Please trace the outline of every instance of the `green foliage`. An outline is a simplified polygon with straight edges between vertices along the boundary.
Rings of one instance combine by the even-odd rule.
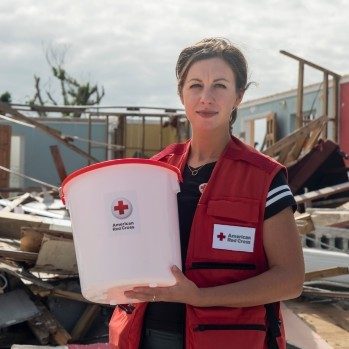
[[[0,101],[6,103],[10,103],[12,102],[12,98],[10,93],[7,91],[3,93],[0,97]]]
[[[45,105],[49,102],[55,105],[64,105],[68,106],[77,105],[92,105],[99,104],[105,94],[104,88],[99,88],[97,84],[91,86],[90,82],[81,82],[69,75],[64,68],[64,58],[66,51],[58,52],[52,49],[46,52],[46,59],[51,68],[52,73],[54,78],[59,81],[60,90],[63,101],[59,103],[56,100],[49,91],[45,91],[48,100],[44,100],[42,96],[42,90],[40,84],[40,77],[34,76],[36,93],[29,103],[31,105],[39,104],[40,105]],[[81,113],[74,113],[73,117],[80,117]]]

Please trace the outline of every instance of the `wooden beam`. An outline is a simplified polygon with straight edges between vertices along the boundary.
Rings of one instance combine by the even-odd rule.
[[[287,307],[293,311],[298,316],[317,333],[333,348],[346,348],[349,341],[349,312],[341,307],[337,302],[310,302],[306,300],[302,301],[296,300],[286,301]],[[312,348],[316,348],[315,344]]]
[[[50,147],[51,155],[52,155],[56,169],[60,178],[60,180],[62,183],[67,176],[66,170],[58,147],[57,145],[53,145],[51,146]]]
[[[311,62],[299,57],[284,50],[283,50],[278,51],[282,54],[283,54],[298,61],[303,62],[303,64],[309,65],[309,66],[324,72],[326,72],[330,75],[335,76],[340,78],[340,75],[333,72],[329,70]]]
[[[334,141],[338,143],[339,141],[339,121],[340,123],[339,116],[339,102],[340,104],[339,90],[340,78],[338,77],[334,77],[333,80],[333,104],[334,114],[333,112],[334,120]]]
[[[55,139],[80,155],[94,162],[99,162],[99,160],[91,156],[81,149],[71,144],[62,136],[60,132],[41,123],[32,118],[27,117],[16,110],[6,103],[0,102],[0,110],[11,115],[15,119],[31,124]]]
[[[100,312],[101,308],[98,304],[89,304],[82,315],[71,332],[72,339],[75,341],[78,340],[83,339],[83,337],[87,332],[90,328],[97,316]]]
[[[349,300],[349,292],[333,291],[331,291],[305,286],[303,290],[302,295],[306,295],[322,297],[335,299],[342,300]]]
[[[27,262],[31,263],[31,264],[35,262],[38,256],[38,254],[37,253],[18,251],[14,251],[4,250],[0,249],[0,257],[18,262]]]
[[[29,197],[31,196],[30,193],[26,193],[22,195],[14,200],[7,206],[1,210],[0,211],[3,212],[9,212],[13,210],[16,207],[22,203]]]
[[[59,238],[45,235],[43,238],[34,268],[31,269],[31,271],[40,271],[48,273],[63,274],[78,274],[77,264],[75,251],[73,241],[72,239]]]
[[[322,114],[324,115],[328,115],[328,108],[329,88],[328,73],[326,72],[324,72],[323,77],[323,99],[322,103],[323,109]],[[328,125],[326,124],[323,131],[323,138],[326,139],[328,138]]]
[[[85,299],[81,294],[76,292],[66,291],[55,288],[46,288],[42,286],[35,284],[31,284],[33,285],[29,285],[30,290],[35,294],[44,297],[50,296],[62,298],[87,303],[91,303],[91,302]]]
[[[50,334],[50,339],[54,344],[61,345],[66,345],[72,338],[70,334],[66,331],[58,321],[44,305],[39,301],[35,299],[35,304],[39,309],[42,314],[32,320],[45,325],[48,330]]]
[[[304,63],[300,61],[299,63],[298,80],[297,99],[297,103],[296,124],[296,128],[299,129],[304,126],[303,125],[303,95],[304,75]]]
[[[315,230],[315,228],[310,214],[307,213],[296,216],[295,219],[296,223],[299,234],[304,235],[305,235]]]
[[[21,251],[38,253],[40,251],[40,247],[44,236],[45,235],[68,239],[72,240],[72,232],[67,232],[53,231],[48,229],[28,227],[21,227],[21,231],[20,248]]]
[[[316,280],[324,278],[342,275],[349,274],[349,268],[347,267],[334,267],[336,268],[332,268],[321,270],[305,273],[305,277],[304,281],[309,281]]]
[[[309,192],[308,193],[295,196],[295,199],[297,203],[298,204],[329,196],[331,195],[349,190],[349,182],[348,182],[337,185],[328,187],[327,187],[317,190]]]

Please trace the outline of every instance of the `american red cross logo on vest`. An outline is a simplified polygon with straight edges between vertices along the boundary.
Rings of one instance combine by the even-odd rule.
[[[130,201],[128,199],[124,198],[118,198],[112,201],[112,213],[116,218],[123,219],[127,218],[131,215],[132,211],[132,205]]]
[[[217,235],[217,238],[221,241],[222,241],[226,238],[226,234],[225,236],[221,231],[220,234]]]

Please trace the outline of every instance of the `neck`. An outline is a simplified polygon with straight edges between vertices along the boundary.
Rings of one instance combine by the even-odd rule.
[[[217,161],[224,150],[229,141],[231,137],[228,131],[223,133],[219,130],[212,132],[212,130],[208,132],[203,132],[197,133],[193,132],[191,145],[190,152],[188,159],[188,164],[193,167],[197,167],[207,163]]]

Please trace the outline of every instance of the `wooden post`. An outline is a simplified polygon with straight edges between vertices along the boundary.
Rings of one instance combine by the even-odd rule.
[[[49,147],[55,164],[56,169],[60,178],[60,181],[63,182],[63,181],[67,176],[67,175],[63,161],[59,149],[57,145],[53,145]]]
[[[324,73],[324,108],[323,106],[324,112],[327,111],[324,115],[328,116],[328,77],[329,75],[333,77],[334,84],[333,89],[334,87],[334,106],[335,110],[334,115],[334,141],[337,142],[338,140],[338,120],[339,106],[338,108],[339,98],[338,94],[339,88],[339,80],[341,76],[323,67],[306,60],[302,58],[296,56],[284,50],[280,50],[280,54],[281,53],[298,61],[299,63],[298,91],[297,98],[297,120],[296,124],[298,128],[300,127],[299,123],[302,119],[303,122],[302,108],[303,100],[303,89],[304,69],[304,65],[307,65]],[[301,119],[299,118],[301,114]],[[325,105],[327,102],[327,106]]]
[[[160,120],[160,148],[162,151],[163,147],[163,118],[161,115]]]
[[[122,115],[119,115],[118,118],[119,120],[117,129],[114,130],[114,142],[115,144],[119,144],[125,146],[124,150],[115,150],[114,153],[114,158],[124,158],[125,156],[126,146],[127,145],[125,139],[125,130],[126,116]]]
[[[303,94],[304,74],[304,62],[300,61],[299,62],[298,81],[297,100],[297,104],[296,125],[296,129],[302,128],[303,124]]]
[[[88,144],[88,153],[91,158],[91,143],[92,133],[92,129],[91,114],[89,114],[88,119],[88,137],[89,141]],[[90,159],[88,159],[88,165],[92,164],[91,163]]]
[[[328,85],[328,74],[329,73],[325,72],[323,74],[323,96],[322,107],[323,105],[322,115],[324,115],[328,116],[328,102],[329,96]],[[327,139],[328,135],[328,127],[327,122],[326,124],[323,131],[323,135],[324,139]]]
[[[145,116],[143,116],[142,119],[142,148],[141,153],[142,151],[142,157],[145,153]]]
[[[106,143],[105,150],[105,160],[108,160],[108,155],[109,149],[108,144],[109,146],[109,115],[106,116],[105,131],[105,145]]]
[[[333,76],[333,102],[334,116],[333,114],[334,120],[333,119],[334,125],[334,141],[337,142],[339,141],[339,121],[340,123],[339,116],[339,90],[340,78],[337,76]]]

